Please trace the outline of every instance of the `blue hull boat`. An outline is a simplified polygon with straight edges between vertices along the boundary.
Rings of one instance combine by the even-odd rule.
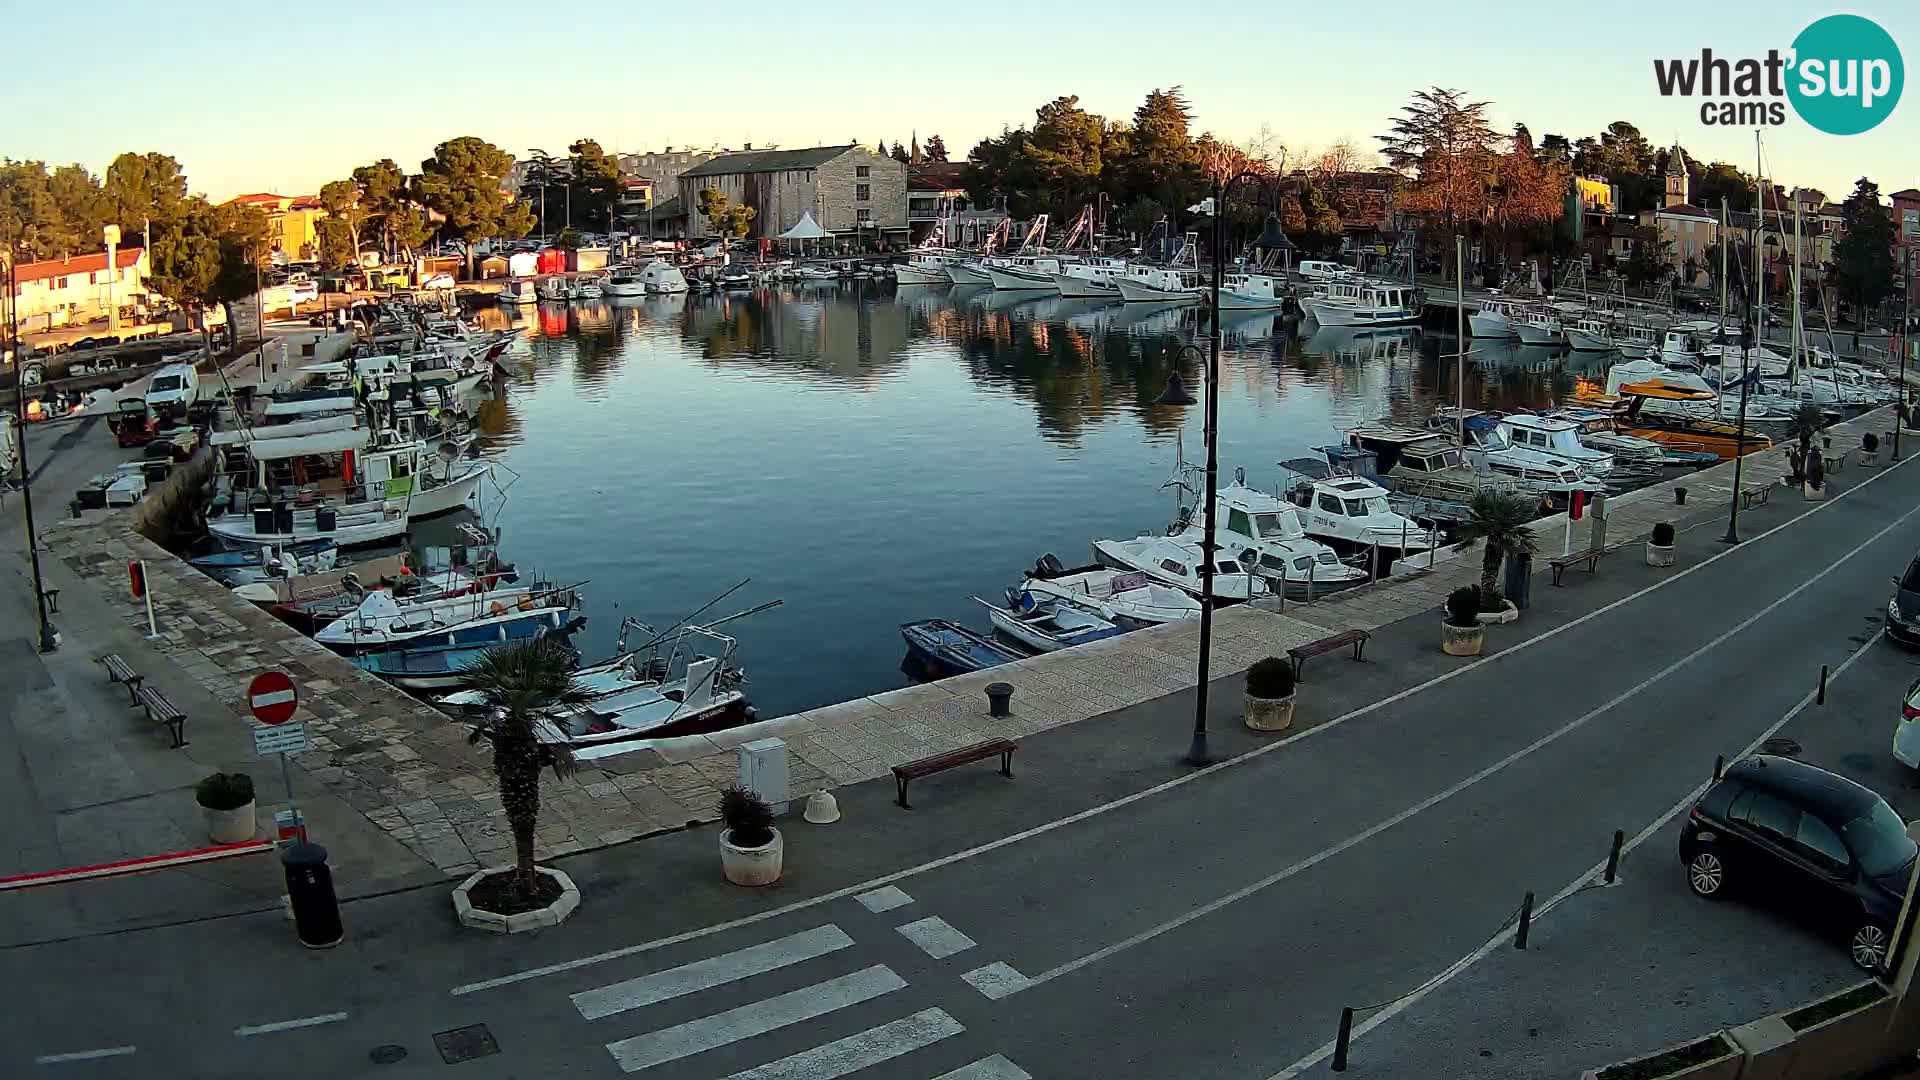
[[[1022,655],[982,634],[947,620],[930,619],[902,625],[901,630],[911,655],[938,677],[976,671],[1023,659]]]
[[[503,644],[548,635],[569,637],[586,623],[585,617],[562,623],[557,612],[439,635],[429,644],[346,656],[347,661],[404,689],[419,693],[458,689],[465,674],[489,650]]]
[[[263,559],[263,547],[253,546],[242,550],[222,551],[189,558],[189,565],[202,570],[226,569],[261,566]],[[320,539],[285,545],[280,550],[291,554],[300,559],[306,559],[335,546],[333,539]]]

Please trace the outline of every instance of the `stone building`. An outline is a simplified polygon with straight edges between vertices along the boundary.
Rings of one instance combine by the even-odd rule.
[[[757,211],[749,238],[775,238],[810,214],[817,225],[841,239],[904,245],[908,234],[907,164],[851,144],[790,150],[744,152],[720,156],[682,172],[678,179],[679,201],[687,212],[687,236],[694,240],[712,237],[712,226],[700,212],[699,192],[710,187],[722,191],[731,203],[748,205]]]

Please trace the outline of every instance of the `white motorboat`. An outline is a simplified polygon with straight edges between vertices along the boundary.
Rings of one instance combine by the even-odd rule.
[[[1093,556],[1102,565],[1141,572],[1161,583],[1173,586],[1195,596],[1202,596],[1202,570],[1205,564],[1200,543],[1148,533],[1131,540],[1097,540],[1092,543]],[[1213,595],[1216,600],[1245,600],[1266,595],[1271,591],[1252,566],[1243,566],[1237,558],[1216,556],[1214,563]]]
[[[688,283],[682,272],[676,267],[662,259],[654,259],[644,266],[639,275],[649,294],[682,294],[688,292]]]
[[[1121,297],[1116,282],[1126,275],[1128,263],[1122,259],[1106,257],[1095,257],[1065,265],[1054,277],[1054,284],[1064,299],[1117,299]]]
[[[1218,305],[1223,310],[1269,310],[1284,307],[1288,298],[1287,286],[1281,278],[1270,274],[1248,272],[1223,275]]]
[[[1570,407],[1544,414],[1545,419],[1566,421],[1574,426],[1581,445],[1610,454],[1614,460],[1616,473],[1654,474],[1666,464],[1665,450],[1657,442],[1616,432],[1613,412],[1594,408]]]
[[[1197,270],[1141,265],[1132,265],[1125,276],[1114,279],[1121,298],[1128,303],[1172,304],[1179,305],[1200,303],[1206,298],[1208,290],[1205,276]]]
[[[596,300],[602,298],[604,294],[603,287],[597,279],[590,277],[581,277],[573,280],[570,285],[569,294],[569,300]]]
[[[1589,477],[1579,465],[1559,456],[1533,447],[1513,444],[1502,432],[1495,417],[1475,410],[1443,408],[1429,418],[1429,427],[1458,438],[1464,431],[1466,456],[1477,468],[1512,477],[1534,486],[1544,494],[1563,498],[1575,489],[1593,492],[1604,490],[1604,482]]]
[[[1222,551],[1238,551],[1241,564],[1250,566],[1272,586],[1284,587],[1290,595],[1318,596],[1366,581],[1367,571],[1343,563],[1332,548],[1308,537],[1296,505],[1237,481],[1216,491],[1216,542]],[[1179,539],[1198,543],[1204,535],[1203,525],[1183,510]]]
[[[459,647],[474,641],[491,641],[490,629],[511,621],[549,622],[556,611],[564,615],[579,607],[579,597],[571,590],[538,586],[502,588],[453,596],[413,600],[400,599],[385,591],[370,591],[358,607],[318,630],[313,639],[338,651],[354,653],[441,643],[435,635],[446,635],[445,647]]]
[[[337,514],[330,508],[296,511],[260,507],[248,513],[231,514],[208,521],[208,531],[228,547],[243,548],[271,545],[276,546],[331,539],[340,549],[392,542],[407,532],[408,519],[403,509],[383,507],[347,514]]]
[[[981,260],[976,258],[958,261],[948,265],[946,268],[949,279],[956,285],[992,287],[993,282]]]
[[[1002,290],[1031,291],[1058,291],[1054,279],[1064,268],[1064,262],[1060,257],[1049,255],[1021,255],[988,260],[983,266],[994,288]]]
[[[1500,296],[1495,293],[1479,302],[1476,310],[1467,318],[1472,334],[1475,338],[1514,339],[1519,337],[1518,323],[1525,320],[1526,305]]]
[[[1543,306],[1534,306],[1527,309],[1524,316],[1513,322],[1515,332],[1523,345],[1555,347],[1565,343],[1566,335],[1560,312],[1555,308]]]
[[[1609,351],[1619,348],[1620,341],[1616,334],[1616,325],[1612,320],[1602,317],[1589,315],[1572,320],[1563,327],[1567,343],[1573,351]]]
[[[1417,289],[1402,284],[1379,282],[1363,282],[1348,288],[1337,288],[1346,283],[1336,283],[1337,291],[1319,297],[1312,311],[1313,318],[1321,325],[1364,327],[1402,325],[1418,321],[1421,315]]]
[[[1049,652],[1117,636],[1125,630],[1099,614],[1067,597],[1039,594],[1016,585],[1007,588],[1007,606],[1003,608],[978,597],[972,598],[987,608],[991,624],[1002,634],[1036,652]]]
[[[1066,597],[1097,612],[1105,618],[1123,624],[1151,625],[1199,618],[1201,604],[1185,591],[1159,584],[1143,572],[1118,570],[1100,565],[1065,568],[1055,556],[1048,554],[1037,561],[1035,567],[1027,572],[1023,588],[1036,594]]]
[[[1576,464],[1586,476],[1605,479],[1612,475],[1616,463],[1612,453],[1584,444],[1581,435],[1582,426],[1569,420],[1524,413],[1502,415],[1498,420],[1497,429],[1513,446],[1533,449]]]
[[[1380,422],[1349,430],[1346,447],[1326,448],[1330,458],[1341,454],[1343,466],[1354,457],[1370,457],[1378,464],[1352,470],[1377,479],[1392,491],[1410,498],[1464,507],[1482,489],[1535,496],[1545,493],[1544,486],[1523,481],[1477,466],[1455,442],[1429,429],[1415,429]]]
[[[611,271],[602,287],[606,296],[613,298],[635,298],[647,295],[647,283],[640,268],[621,266]]]
[[[499,303],[510,305],[528,305],[537,303],[540,297],[536,283],[533,279],[513,279],[504,282],[496,298]]]
[[[1387,489],[1362,477],[1328,475],[1304,479],[1289,492],[1293,502],[1299,506],[1299,518],[1307,534],[1352,552],[1369,552],[1377,548],[1393,553],[1417,553],[1438,546],[1438,540],[1427,527],[1393,510]]]
[[[959,261],[959,256],[947,249],[933,248],[922,248],[911,253],[906,262],[897,264],[894,269],[896,283],[900,285],[946,285],[952,282],[947,270],[953,263]]]
[[[538,290],[540,300],[545,302],[564,303],[570,299],[571,291],[570,285],[564,275],[554,275],[540,279]]]

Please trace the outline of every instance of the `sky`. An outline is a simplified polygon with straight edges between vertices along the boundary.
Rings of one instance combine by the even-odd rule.
[[[1842,10],[1876,19],[1913,59],[1920,59],[1920,4],[1877,1],[1833,9],[1769,0],[1722,5],[1628,0],[1585,6],[1491,0],[1455,6],[1388,0],[1357,4],[1218,3],[1211,7],[1136,0],[976,0],[950,7],[828,0],[642,5],[581,0],[555,5],[448,0],[279,6],[212,0],[70,4],[0,0],[8,63],[0,71],[0,157],[81,163],[98,172],[121,150],[170,152],[183,163],[194,191],[219,199],[256,190],[305,195],[358,165],[389,156],[411,170],[447,137],[477,134],[522,157],[534,146],[556,153],[581,136],[621,153],[688,145],[873,143],[941,133],[956,160],[980,138],[1031,121],[1036,107],[1066,93],[1097,114],[1126,118],[1151,88],[1181,85],[1195,112],[1195,127],[1241,143],[1266,129],[1296,159],[1343,138],[1369,150],[1413,90],[1439,84],[1489,102],[1495,128],[1583,136],[1626,118],[1658,146],[1679,140],[1695,158],[1755,165],[1753,130],[1703,127],[1696,101],[1660,98],[1653,79],[1654,57],[1758,55],[1787,46],[1810,20]],[[1766,172],[1780,184],[1818,187],[1838,199],[1864,174],[1887,192],[1920,185],[1920,90],[1913,90],[1882,125],[1857,137],[1826,136],[1794,118],[1764,133]]]

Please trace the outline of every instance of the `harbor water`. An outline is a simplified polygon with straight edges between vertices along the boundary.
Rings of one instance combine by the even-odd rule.
[[[1176,510],[1169,480],[1182,447],[1189,462],[1203,458],[1202,408],[1156,405],[1172,370],[1200,397],[1205,363],[1182,345],[1206,346],[1204,312],[998,292],[856,283],[484,311],[485,325],[528,327],[503,360],[511,375],[480,414],[484,448],[506,493],[486,499],[486,521],[502,529],[502,556],[557,583],[586,582],[588,626],[577,640],[590,658],[611,651],[623,617],[668,627],[743,578],[752,582],[707,612],[712,618],[779,597],[785,605],[729,625],[762,715],[783,715],[905,685],[900,623],[938,616],[986,629],[985,612],[971,597],[998,601],[1038,557],[1051,551],[1069,566],[1090,562],[1090,541],[1164,530]],[[1346,427],[1385,417],[1413,424],[1455,398],[1454,338],[1415,329],[1290,331],[1271,313],[1227,313],[1221,362],[1220,457],[1223,483],[1243,467],[1248,483],[1271,491],[1289,479],[1277,463],[1339,440]],[[1477,342],[1468,358],[1464,395],[1470,408],[1537,408],[1570,391],[1576,374],[1603,375],[1610,357]]]

